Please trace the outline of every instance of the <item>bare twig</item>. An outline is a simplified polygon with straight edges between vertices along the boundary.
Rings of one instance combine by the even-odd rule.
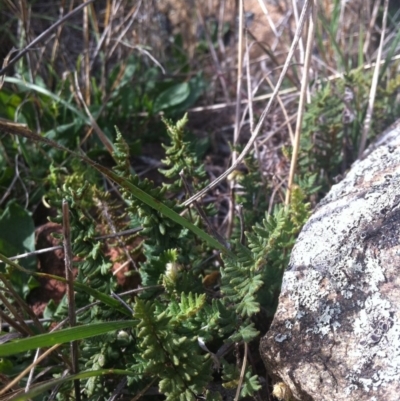
[[[206,227],[208,232],[216,238],[220,243],[226,247],[228,246],[227,243],[223,237],[217,232],[209,221],[208,217],[202,209],[198,202],[194,202],[194,205],[197,211],[205,224]],[[184,175],[184,173],[182,170],[179,174],[181,178],[187,192],[191,196],[192,192],[191,188]]]
[[[2,273],[0,273],[0,279],[4,285],[2,289],[8,290],[13,300],[13,305],[9,304],[5,298],[2,300],[4,304],[10,311],[14,316],[14,320],[18,321],[27,331],[31,336],[33,333],[29,327],[25,325],[24,320],[20,312],[23,311],[33,320],[36,327],[39,332],[43,333],[44,331],[43,327],[39,321],[38,318],[30,307],[26,303],[10,283],[6,276]],[[29,274],[32,274],[32,272],[21,267],[20,265],[16,268]],[[17,310],[14,306],[18,305]],[[6,321],[10,323],[8,320],[3,317]],[[4,256],[0,254],[0,257]]]
[[[240,131],[242,126],[240,113],[241,107],[241,95],[242,85],[243,63],[243,41],[244,29],[243,25],[244,19],[244,7],[243,0],[239,0],[239,36],[237,54],[238,60],[237,77],[236,100],[235,119],[233,139],[232,164],[235,164],[237,157],[236,147],[238,143]],[[226,233],[226,237],[230,238],[233,229],[233,225],[235,208],[235,193],[234,189],[236,184],[236,180],[234,176],[229,182],[229,189],[230,193],[229,200],[229,204],[228,221]]]
[[[230,102],[230,98],[228,88],[226,84],[225,77],[223,76],[223,72],[216,52],[207,26],[204,20],[203,15],[201,11],[201,7],[202,1],[196,5],[196,12],[200,23],[204,29],[205,36],[207,41],[210,53],[221,85],[224,96],[227,102]]]
[[[26,336],[33,335],[33,331],[30,330],[30,329],[25,323],[23,319],[18,324],[17,320],[19,317],[18,313],[14,319],[0,309],[0,319],[3,320],[8,323],[10,327],[12,327],[18,332]],[[0,292],[0,300],[3,304],[4,306],[8,308],[9,304],[7,303],[7,299]]]
[[[117,230],[110,212],[109,209],[107,202],[101,201],[103,200],[98,200],[98,205],[101,210],[102,210],[102,214],[106,220],[111,230],[114,234],[114,236],[117,232]],[[127,261],[131,263],[135,270],[139,270],[129,251],[126,244],[125,240],[118,235],[116,236],[118,243],[118,244],[123,250],[127,258]]]
[[[243,246],[245,243],[245,227],[243,211],[243,206],[242,204],[238,204],[236,208],[237,210],[237,214],[239,219],[240,225],[240,242]]]
[[[107,55],[108,59],[110,59],[113,53],[117,47],[119,43],[126,34],[135,20],[138,13],[140,9],[142,4],[142,0],[139,0],[135,6],[131,8],[130,12],[129,12],[127,17],[125,20],[131,19],[130,20],[127,25],[120,34],[116,41],[116,42]]]
[[[369,47],[372,35],[372,32],[376,22],[376,19],[378,15],[379,8],[381,1],[382,0],[375,0],[371,17],[369,23],[365,38],[365,40],[363,46],[363,52],[366,56]]]
[[[140,226],[138,227],[114,233],[96,237],[93,239],[98,240],[113,238],[116,238],[122,236],[134,234],[143,230],[143,227]]]

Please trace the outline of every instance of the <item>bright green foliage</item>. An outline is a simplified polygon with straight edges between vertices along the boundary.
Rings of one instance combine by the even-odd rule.
[[[178,175],[182,172],[185,177],[190,177],[190,184],[194,191],[207,184],[206,177],[206,173],[203,164],[199,162],[198,158],[193,150],[193,144],[184,140],[185,132],[185,126],[188,121],[187,114],[175,124],[165,118],[163,121],[166,126],[168,135],[171,140],[171,144],[168,146],[164,145],[166,157],[163,162],[168,168],[158,170],[168,179],[173,179],[173,184],[164,184],[169,191],[175,191],[184,189],[182,178]]]

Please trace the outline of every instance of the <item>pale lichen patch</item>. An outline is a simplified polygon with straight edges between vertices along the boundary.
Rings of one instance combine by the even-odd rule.
[[[276,370],[294,388],[307,395],[312,394],[314,400],[397,400],[400,392],[400,280],[399,276],[400,250],[400,123],[389,142],[380,141],[386,145],[378,147],[366,159],[356,162],[343,181],[332,188],[303,229],[293,250],[289,266],[284,275],[280,303],[269,338],[274,339],[275,347],[268,346],[268,339],[264,348],[270,365],[274,365],[273,352],[279,353],[280,357]],[[303,380],[304,372],[311,372],[312,381],[309,375]],[[322,393],[319,384],[322,380],[325,385]],[[391,398],[387,398],[386,394],[396,394]]]

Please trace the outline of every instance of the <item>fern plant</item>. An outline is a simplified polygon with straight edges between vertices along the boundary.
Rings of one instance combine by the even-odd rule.
[[[247,242],[242,243],[239,238],[233,237],[228,247],[215,241],[224,252],[220,257],[210,241],[205,242],[195,235],[196,231],[167,217],[163,210],[150,205],[161,204],[178,214],[185,212],[175,199],[182,196],[186,188],[181,174],[182,168],[191,179],[194,190],[204,183],[205,173],[189,143],[184,139],[186,118],[174,124],[166,122],[171,143],[166,148],[163,172],[168,182],[155,189],[151,182],[132,175],[129,160],[129,148],[119,131],[115,145],[113,173],[99,167],[102,173],[121,185],[120,192],[125,205],[123,213],[115,213],[116,201],[87,180],[98,182],[98,175],[82,175],[80,163],[72,164],[74,171],[71,176],[51,176],[48,181],[53,186],[52,199],[55,204],[63,199],[69,202],[73,254],[77,256],[76,297],[77,308],[83,308],[78,315],[77,323],[85,327],[102,321],[135,319],[131,328],[89,338],[80,344],[80,368],[88,372],[95,372],[101,369],[125,372],[127,391],[133,394],[143,393],[152,386],[168,400],[193,400],[203,397],[208,400],[217,400],[221,397],[210,385],[217,374],[228,389],[242,382],[241,397],[254,394],[260,387],[257,374],[251,366],[247,366],[242,377],[232,352],[218,356],[218,349],[254,341],[259,337],[258,317],[262,314],[271,318],[275,309],[283,272],[296,236],[307,217],[309,208],[303,190],[299,187],[294,190],[289,208],[278,207],[260,223],[253,224],[254,214],[244,226],[251,227],[246,234]],[[116,301],[89,306],[96,298],[94,294],[113,294],[117,289],[116,279],[110,272],[110,261],[104,254],[104,248],[97,238],[98,222],[95,210],[101,211],[108,204],[109,218],[118,227],[141,225],[140,242],[132,251],[142,250],[143,259],[138,266],[142,287],[135,296],[120,303]],[[83,391],[88,400],[108,399],[117,383],[116,378],[93,374],[84,384]],[[205,231],[204,216],[211,216],[214,211],[206,207],[202,213],[192,209],[187,215],[193,226]],[[46,315],[61,321],[67,314],[66,302],[62,302],[56,309],[50,305]],[[256,185],[248,185],[242,198],[248,202],[264,189]],[[221,287],[210,286],[204,275],[211,272],[221,277]],[[139,190],[151,197],[151,203],[147,203],[134,196]],[[65,382],[60,400],[69,398],[71,386]],[[257,174],[256,164],[248,159],[249,174]],[[92,291],[81,291],[78,284],[90,286]],[[57,378],[62,372],[55,368],[50,372]]]

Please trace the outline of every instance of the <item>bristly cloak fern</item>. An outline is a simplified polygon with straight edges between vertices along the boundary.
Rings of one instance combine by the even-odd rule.
[[[222,292],[235,306],[236,311],[243,320],[249,322],[249,318],[260,311],[260,307],[264,308],[271,317],[274,313],[280,288],[283,271],[287,265],[289,256],[297,234],[301,228],[308,216],[309,205],[304,203],[304,196],[300,188],[296,187],[293,192],[290,208],[276,206],[272,215],[267,214],[261,224],[256,224],[251,232],[246,233],[248,244],[248,248],[239,243],[235,243],[235,252],[237,256],[235,259],[224,257],[225,266],[222,270]],[[254,338],[257,334],[254,330],[252,334]]]
[[[295,237],[308,215],[308,208],[300,188],[295,188],[289,208],[278,207],[260,223],[255,225],[247,234],[247,243],[243,244],[235,239],[231,245],[231,254],[223,257],[223,262],[214,256],[215,250],[204,244],[190,232],[139,201],[128,191],[121,189],[129,219],[142,226],[142,249],[145,261],[140,263],[139,269],[143,287],[154,286],[140,292],[130,303],[139,326],[122,336],[117,333],[86,340],[81,349],[81,358],[86,369],[122,367],[135,374],[128,379],[129,389],[134,392],[141,391],[153,383],[168,400],[196,400],[200,395],[210,400],[218,399],[218,395],[210,391],[213,369],[220,369],[226,386],[237,386],[240,373],[236,366],[226,359],[213,357],[199,345],[199,341],[209,344],[252,342],[259,334],[255,318],[262,308],[271,317],[275,308],[281,280]],[[179,174],[183,168],[192,179],[194,189],[201,184],[205,174],[187,143],[183,141],[184,125],[182,121],[175,124],[167,123],[171,143],[167,150],[163,172],[172,183],[156,188],[147,180],[141,181],[130,173],[128,146],[118,132],[114,158],[117,162],[114,171],[175,211],[182,213],[182,208],[171,198],[182,195],[184,188]],[[116,283],[108,271],[109,267],[95,238],[96,224],[84,210],[84,203],[96,199],[102,202],[106,197],[85,185],[82,189],[71,181],[62,194],[70,200],[75,254],[81,255],[83,261],[79,266],[78,279],[89,282],[106,293],[116,289]],[[201,274],[204,264],[221,271],[221,291],[205,289]],[[104,306],[95,306],[80,317],[80,321],[89,324],[93,321],[108,319],[114,310]],[[259,388],[257,376],[247,366],[241,391],[241,396],[250,395]],[[85,392],[89,399],[96,399],[105,383],[103,379],[95,378],[87,382]],[[202,222],[194,209],[189,217],[201,228]],[[86,303],[90,303],[90,296],[83,294]],[[114,313],[112,318],[125,317]],[[219,260],[213,264],[208,260]]]

